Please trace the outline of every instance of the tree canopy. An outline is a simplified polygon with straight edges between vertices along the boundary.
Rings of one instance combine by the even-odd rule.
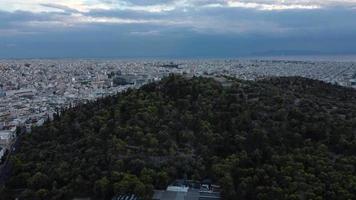
[[[195,180],[209,178],[221,185],[223,200],[246,199],[356,199],[356,91],[318,81],[297,77],[288,77],[274,78],[257,81],[243,81],[226,77],[219,79],[198,77],[190,78],[172,75],[159,82],[153,83],[109,97],[61,111],[52,122],[47,122],[44,126],[35,128],[31,134],[24,135],[17,153],[11,159],[12,175],[1,189],[1,197],[8,199],[15,197],[22,199],[71,199],[75,197],[90,197],[94,199],[110,199],[113,195],[133,193],[144,199],[151,199],[154,189],[164,189],[173,179],[186,177]]]

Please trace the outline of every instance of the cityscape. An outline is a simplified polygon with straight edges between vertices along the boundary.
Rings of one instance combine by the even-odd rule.
[[[334,86],[342,86],[342,88],[356,88],[356,62],[308,61],[274,60],[220,59],[160,60],[83,59],[9,59],[0,61],[0,184],[5,181],[9,170],[10,155],[15,153],[19,145],[18,139],[22,134],[29,135],[34,127],[40,127],[47,121],[53,121],[54,115],[64,109],[71,108],[81,104],[87,104],[119,93],[131,89],[136,89],[148,83],[159,82],[163,79],[174,74],[190,79],[194,77],[203,77],[225,82],[225,77],[232,77],[241,80],[256,81],[279,77],[302,77],[312,80],[319,80]],[[177,179],[168,185],[166,189],[154,189],[152,197],[155,200],[214,200],[221,199],[221,186],[207,179],[201,181],[184,179]],[[138,200],[142,198],[133,193],[117,194],[111,200]],[[137,147],[129,146],[126,148],[137,151]]]
[[[336,85],[356,88],[356,63],[352,62],[302,61],[272,60],[161,60],[122,60],[68,59],[33,59],[29,60],[0,60],[0,162],[0,171],[8,161],[9,154],[15,150],[17,137],[20,133],[30,134],[33,127],[43,125],[47,120],[52,120],[54,114],[63,109],[86,103],[127,90],[129,88],[138,88],[145,84],[158,81],[171,74],[177,74],[189,77],[197,76],[208,77],[218,77],[227,76],[245,80],[255,80],[273,77],[279,77],[296,76],[319,80]],[[193,199],[198,198],[219,199],[219,190],[198,189],[203,186],[195,186],[188,190],[190,186],[181,183],[177,185],[173,184],[166,190],[155,190],[154,199],[177,199],[182,198]],[[120,195],[113,199],[138,199],[133,195]]]
[[[2,147],[7,148],[11,142],[8,138],[14,138],[16,127],[26,127],[27,132],[31,131],[31,126],[40,126],[47,120],[52,118],[54,113],[60,109],[115,94],[130,88],[136,88],[150,82],[157,81],[170,74],[183,74],[191,76],[230,76],[246,80],[255,80],[268,77],[283,76],[299,76],[319,80],[346,87],[356,87],[356,63],[350,62],[314,62],[310,61],[238,60],[178,60],[170,61],[148,60],[71,60],[0,60],[0,67],[0,133]]]
[[[4,155],[5,150],[9,149],[16,137],[16,129],[23,127],[29,134],[32,126],[41,126],[45,121],[53,118],[53,114],[64,108],[118,93],[129,88],[138,88],[144,84],[160,80],[171,73],[192,76],[229,76],[247,80],[255,80],[269,77],[282,76],[299,76],[319,80],[346,87],[356,87],[356,63],[352,62],[302,61],[272,60],[170,60],[93,60],[67,59],[57,59],[55,60],[0,60],[0,143],[1,149],[0,158]]]
[[[85,0],[0,0],[0,200],[286,200],[305,200],[356,199],[356,0]]]

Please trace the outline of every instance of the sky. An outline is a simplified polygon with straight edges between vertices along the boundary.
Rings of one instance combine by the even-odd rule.
[[[0,58],[193,58],[197,57],[208,58],[255,56],[304,55],[347,55],[356,54],[356,0],[56,0],[0,0]]]

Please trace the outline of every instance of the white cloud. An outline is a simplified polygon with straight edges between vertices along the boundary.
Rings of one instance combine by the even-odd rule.
[[[1,0],[0,3],[0,10],[11,11],[21,10],[25,11],[38,12],[45,12],[58,11],[58,8],[51,8],[47,6],[43,6],[43,5],[50,4],[55,4],[59,6],[63,6],[83,12],[85,12],[89,11],[93,9],[111,9],[111,4],[108,4],[103,2],[99,0],[59,0],[54,3],[50,0]]]
[[[19,19],[8,19],[13,22],[0,24],[0,34],[5,35],[17,34],[28,28],[38,31],[59,30],[75,27],[100,24],[107,25],[133,24],[137,26],[144,24],[148,25],[165,26],[170,26],[174,28],[182,28],[199,32],[216,33],[244,33],[248,32],[265,33],[281,33],[290,31],[293,26],[300,28],[298,24],[304,24],[307,22],[301,22],[296,19],[295,25],[291,25],[291,20],[285,22],[274,19],[266,19],[265,15],[276,10],[304,10],[308,13],[310,9],[321,9],[327,7],[338,6],[350,8],[356,7],[356,0],[165,0],[151,1],[151,4],[144,4],[145,0],[59,0],[52,4],[49,0],[0,0],[0,11],[3,10],[16,14],[16,10],[28,11],[32,17],[23,17]],[[156,30],[148,31],[130,31],[134,35],[154,35]],[[320,21],[307,26],[315,29]],[[251,17],[238,14],[242,12],[248,12]],[[95,11],[102,11],[102,13],[96,15],[92,13]],[[252,12],[259,9],[262,12]],[[8,24],[6,28],[4,24]]]
[[[0,0],[0,10],[12,11],[21,10],[35,12],[49,12],[61,10],[60,6],[66,7],[77,10],[81,12],[88,12],[95,9],[102,9],[107,10],[111,9],[126,10],[130,10],[152,12],[162,12],[171,11],[177,9],[186,10],[186,8],[221,7],[225,6],[264,10],[276,10],[299,9],[314,9],[332,6],[349,6],[353,7],[356,6],[356,0],[175,0],[159,1],[155,4],[145,4],[143,0],[140,4],[136,4],[135,1],[125,0],[57,0],[54,4],[52,0]],[[44,5],[53,4],[59,5],[57,8],[45,6]]]
[[[160,34],[161,33],[157,30],[150,30],[148,31],[134,31],[130,32],[130,34],[138,36],[159,36]]]
[[[300,9],[316,9],[321,8],[321,6],[317,4],[286,4],[275,2],[277,3],[270,4],[262,3],[250,2],[232,1],[228,1],[227,5],[230,7],[248,8],[252,9],[265,10],[281,10]]]
[[[115,17],[93,17],[80,15],[76,15],[78,16],[72,17],[69,21],[68,19],[68,23],[77,24],[99,23],[102,24],[154,24],[167,25],[180,24],[177,22],[167,20],[163,20],[159,19],[155,20],[149,19],[151,20],[137,19],[127,19]]]

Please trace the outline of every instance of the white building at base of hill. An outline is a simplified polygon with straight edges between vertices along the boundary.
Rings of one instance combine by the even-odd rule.
[[[16,129],[13,129],[9,130],[0,130],[0,146],[7,147],[9,146],[11,142],[15,137]]]

